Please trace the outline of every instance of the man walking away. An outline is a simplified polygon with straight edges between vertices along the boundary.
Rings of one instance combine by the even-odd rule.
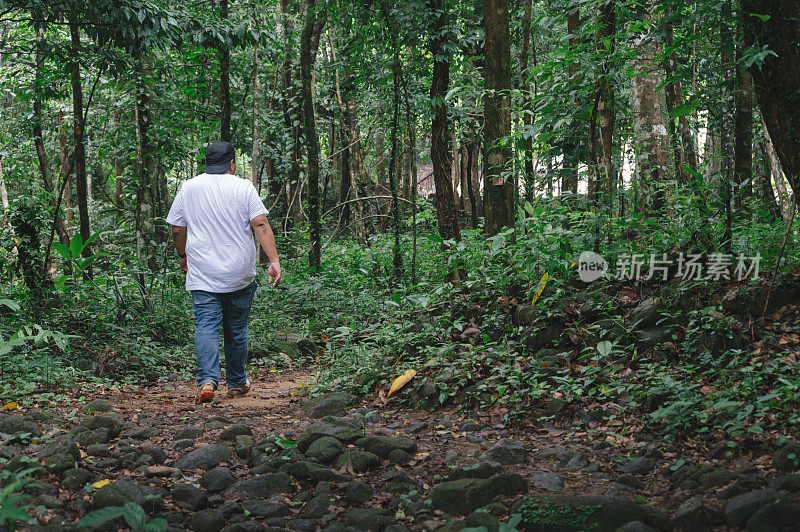
[[[247,324],[256,288],[256,252],[252,237],[251,228],[270,260],[268,271],[270,286],[277,287],[281,279],[281,271],[274,235],[266,217],[268,212],[251,182],[234,176],[236,167],[234,147],[228,142],[214,142],[207,147],[205,172],[183,183],[171,207],[166,222],[172,225],[173,242],[178,254],[181,269],[186,272],[186,288],[192,295],[195,329],[195,349],[197,364],[197,384],[196,403],[211,402],[219,383],[219,327],[223,328],[228,398],[242,396],[251,390],[251,382],[245,371],[248,353]]]

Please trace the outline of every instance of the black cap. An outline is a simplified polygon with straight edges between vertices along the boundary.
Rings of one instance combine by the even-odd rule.
[[[231,161],[235,159],[235,153],[234,148],[230,142],[220,141],[209,145],[206,150],[205,173],[214,174],[221,174],[227,172]]]

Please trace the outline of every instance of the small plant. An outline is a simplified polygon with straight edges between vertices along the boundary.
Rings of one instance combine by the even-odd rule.
[[[148,522],[146,514],[143,508],[138,504],[129,502],[120,507],[112,506],[93,511],[85,516],[78,522],[78,526],[87,527],[96,526],[118,518],[123,517],[125,521],[133,530],[143,532],[164,532],[167,528],[167,522],[161,518],[154,519]]]
[[[0,480],[3,484],[10,479],[9,483],[0,489],[0,530],[7,530],[10,532],[14,532],[19,523],[31,523],[35,521],[27,512],[33,506],[29,505],[19,506],[19,503],[30,497],[20,493],[21,489],[30,482],[30,474],[38,468],[30,468],[17,472],[11,472],[7,470],[0,473]]]

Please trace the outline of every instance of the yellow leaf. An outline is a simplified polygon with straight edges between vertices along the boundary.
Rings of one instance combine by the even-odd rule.
[[[18,408],[18,406],[17,402],[13,401],[8,403],[1,408],[4,410],[13,410]]]
[[[104,486],[112,482],[112,480],[106,479],[102,479],[102,480],[92,483],[91,486],[96,489],[102,488]]]
[[[540,281],[536,292],[533,298],[532,297],[531,305],[534,305],[543,291],[547,283],[549,276],[549,272],[545,272]]]
[[[416,374],[416,370],[409,369],[402,375],[394,380],[387,394],[387,397],[393,393],[397,391],[407,384]]]

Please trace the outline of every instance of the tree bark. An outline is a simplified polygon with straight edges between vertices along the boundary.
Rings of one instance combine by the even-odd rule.
[[[598,7],[598,14],[599,24],[596,37],[596,50],[603,59],[601,73],[598,83],[598,107],[597,114],[599,118],[598,125],[597,138],[593,140],[596,146],[597,164],[601,170],[598,174],[600,179],[597,185],[600,201],[608,215],[612,216],[613,200],[616,190],[616,172],[613,162],[613,136],[616,120],[616,114],[613,83],[613,62],[611,58],[615,51],[616,12],[615,0],[604,0]]]
[[[532,102],[529,86],[530,73],[529,68],[529,59],[531,44],[531,34],[532,0],[525,0],[522,27],[522,45],[520,51],[520,90],[522,95],[523,155],[523,162],[525,189],[525,199],[529,202],[533,200],[535,189],[535,180],[533,158],[533,136],[530,131],[534,121]]]
[[[754,64],[750,69],[759,106],[777,154],[796,200],[800,183],[800,48],[798,44],[800,40],[800,4],[794,0],[741,0],[745,38],[745,46],[756,45],[759,49],[764,45],[775,54],[767,55],[762,64]]]
[[[66,126],[64,122],[64,113],[60,109],[56,114],[56,121],[58,125],[59,152],[61,173],[65,182],[63,200],[66,223],[69,228],[74,227],[75,222],[74,215],[74,207],[72,191],[73,173],[75,168],[70,168],[70,154],[68,146]]]
[[[75,177],[76,181],[81,238],[85,244],[90,237],[90,226],[88,204],[86,160],[84,137],[85,129],[83,102],[83,96],[80,73],[80,67],[78,59],[80,47],[80,31],[77,13],[77,5],[71,10],[69,23],[72,49],[72,56],[69,66],[73,105],[73,140],[75,144],[73,152]],[[84,258],[92,255],[90,245],[85,245],[82,254]],[[90,279],[93,275],[91,264],[86,270],[86,274]]]
[[[731,253],[732,243],[733,196],[732,191],[733,180],[731,160],[735,156],[731,135],[733,127],[732,119],[734,112],[733,98],[729,88],[734,81],[734,58],[731,53],[734,49],[733,34],[730,25],[732,21],[732,0],[722,0],[720,24],[721,68],[723,75],[722,84],[721,113],[719,118],[720,158],[720,171],[721,175],[720,190],[725,212],[725,225],[723,243],[726,252]]]
[[[300,58],[304,123],[307,148],[308,167],[307,172],[310,247],[309,252],[309,264],[312,270],[319,271],[321,266],[321,232],[319,204],[319,142],[316,129],[312,91],[312,75],[313,61],[311,51],[311,40],[316,18],[315,5],[315,0],[303,0],[303,8],[305,15],[300,44]]]
[[[669,164],[668,142],[663,99],[663,94],[659,89],[664,79],[657,59],[661,52],[660,46],[654,34],[656,4],[650,1],[647,5],[649,23],[646,30],[635,39],[637,73],[633,79],[632,103],[634,134],[637,144],[635,148],[639,187],[639,203],[643,213],[649,213],[664,208],[663,187],[668,176],[666,172]]]
[[[157,215],[158,166],[156,157],[157,147],[151,137],[151,130],[154,120],[153,112],[151,108],[152,94],[149,84],[144,78],[148,75],[149,57],[142,55],[135,60],[135,112],[138,156],[139,160],[136,205],[136,242],[137,258],[140,264],[148,266],[152,271],[156,271],[157,265],[155,250],[153,244],[157,238],[154,220]]]
[[[57,200],[55,187],[53,183],[51,169],[44,145],[42,125],[43,117],[41,93],[43,89],[42,71],[45,59],[42,49],[42,44],[44,33],[44,25],[39,25],[36,29],[35,76],[34,83],[33,118],[32,130],[38,165],[45,190],[53,198],[50,203],[55,213]],[[69,246],[70,236],[60,216],[56,220],[56,230],[61,244]]]
[[[485,61],[484,66],[484,83],[486,92],[484,96],[484,163],[485,233],[493,236],[505,228],[514,226],[514,200],[513,181],[505,178],[510,158],[510,147],[502,140],[510,134],[511,123],[510,106],[511,73],[510,55],[509,17],[508,0],[484,0]]]
[[[460,241],[461,237],[454,197],[451,176],[449,136],[449,128],[445,98],[449,87],[450,75],[449,71],[451,54],[447,49],[450,40],[448,34],[450,30],[448,16],[448,7],[443,0],[428,0],[428,5],[433,17],[431,30],[430,51],[433,58],[433,68],[430,95],[434,113],[432,123],[431,156],[434,177],[437,217],[439,234],[445,241],[450,240]]]
[[[737,65],[736,74],[735,108],[734,123],[734,183],[738,190],[735,202],[737,210],[742,208],[746,201],[752,194],[753,172],[752,168],[753,158],[753,103],[752,80],[750,73]]]
[[[567,129],[563,146],[562,174],[561,183],[561,194],[569,193],[573,195],[577,194],[579,177],[578,173],[580,142],[580,138],[582,131],[577,119],[573,118],[573,122]],[[580,8],[578,2],[574,0],[569,0],[567,20],[568,46],[571,54],[577,53],[579,43],[578,30],[580,23]],[[574,86],[578,81],[581,66],[579,61],[572,61],[568,69],[569,81],[570,86]],[[576,100],[575,105],[580,105]]]
[[[258,84],[258,69],[259,65],[258,50],[258,45],[254,45],[253,52],[253,67],[252,96],[253,102],[252,109],[253,115],[252,120],[251,137],[252,141],[251,154],[251,165],[250,180],[255,186],[257,183],[257,173],[259,165],[259,133],[258,128],[259,106],[260,98]]]
[[[220,140],[230,142],[231,140],[231,110],[230,87],[230,48],[226,42],[220,45],[219,53],[220,55],[220,87],[221,123]],[[229,12],[228,0],[220,0],[220,16],[222,20],[227,20]]]

